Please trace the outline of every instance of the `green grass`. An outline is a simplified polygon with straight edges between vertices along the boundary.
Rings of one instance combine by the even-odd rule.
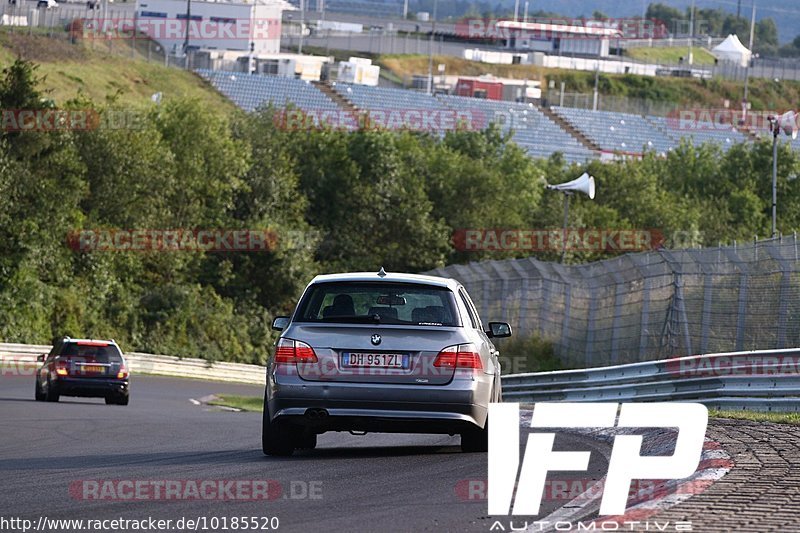
[[[0,27],[0,67],[7,68],[18,56],[38,64],[37,74],[44,77],[43,87],[57,104],[61,104],[80,95],[102,103],[114,98],[119,105],[135,107],[152,106],[151,95],[160,92],[165,100],[183,98],[197,99],[207,107],[228,115],[239,112],[235,106],[200,77],[189,71],[164,66],[163,59],[155,50],[155,44],[145,39],[130,40],[117,39],[104,42],[87,40],[70,43],[65,31],[53,31],[51,37],[35,32],[31,34]],[[147,53],[148,47],[151,51],[149,62]]]
[[[657,63],[672,64],[677,64],[682,56],[684,59],[684,64],[688,65],[688,47],[652,47],[630,48],[626,50],[625,55],[637,60]],[[694,47],[692,51],[694,59],[693,65],[713,65],[715,58],[707,49]]]
[[[800,424],[800,413],[755,412],[749,411],[709,410],[709,416],[717,418],[729,418],[747,420],[761,422],[769,422],[789,424]]]
[[[244,411],[261,412],[263,411],[263,398],[260,396],[246,396],[227,394],[217,394],[217,400],[209,402],[209,405],[215,405],[236,408]]]

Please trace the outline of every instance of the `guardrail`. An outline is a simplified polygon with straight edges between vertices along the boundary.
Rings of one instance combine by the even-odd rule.
[[[765,411],[800,412],[800,349],[787,349],[711,354],[587,369],[509,375],[503,376],[503,399],[523,402],[570,401],[577,402],[600,401],[699,401],[711,408]],[[266,376],[264,366],[222,362],[213,363],[200,359],[129,352],[124,355],[132,373],[149,374],[264,385]],[[0,360],[35,364],[37,355],[49,352],[52,346],[0,343]]]
[[[699,401],[710,408],[723,409],[792,412],[800,412],[800,349],[787,349],[711,354],[587,369],[508,375],[503,377],[503,399],[524,402],[569,401],[577,402],[600,401]]]
[[[266,374],[264,366],[223,362],[211,362],[201,359],[149,354],[134,352],[124,353],[124,355],[132,374],[150,374],[177,377],[185,377],[209,380],[265,385],[266,380]],[[22,363],[34,364],[38,355],[50,352],[51,346],[47,345],[35,345],[0,343],[0,361],[14,361]]]

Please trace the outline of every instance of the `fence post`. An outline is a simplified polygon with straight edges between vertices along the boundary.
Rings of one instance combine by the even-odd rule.
[[[523,325],[526,324],[527,314],[527,309],[525,304],[532,299],[528,295],[529,278],[519,264],[519,260],[512,259],[509,260],[509,264],[515,272],[520,280],[521,284],[518,301],[518,315],[517,319],[518,323],[518,329],[519,333],[523,333]],[[504,320],[508,322],[506,311],[506,305],[504,305]]]
[[[598,305],[597,288],[596,284],[592,281],[589,289],[590,299],[588,308],[586,324],[587,324],[586,340],[585,345],[584,352],[585,368],[593,367],[592,363],[595,340],[595,319]]]
[[[612,321],[610,352],[610,364],[616,364],[619,362],[619,334],[623,303],[622,302],[625,294],[624,287],[624,283],[618,271],[612,269],[610,273],[613,277],[615,282],[614,315]]]
[[[710,327],[711,317],[711,304],[713,296],[713,278],[711,273],[706,270],[705,265],[702,265],[704,270],[703,295],[703,305],[701,323],[701,338],[699,354],[703,354],[708,353],[708,347]]]
[[[643,282],[642,302],[642,306],[640,330],[639,356],[639,360],[645,360],[647,349],[647,337],[649,333],[649,312],[651,285],[652,281],[650,275],[645,275]]]
[[[738,254],[736,247],[736,242],[734,241],[733,248],[727,248],[723,250],[724,254],[731,262],[735,264],[740,273],[740,278],[738,300],[737,319],[736,324],[735,351],[743,351],[744,341],[747,297],[749,280],[749,271],[744,262]]]
[[[786,348],[786,334],[788,327],[788,304],[791,297],[791,266],[781,253],[775,249],[775,241],[765,244],[767,250],[769,254],[780,266],[781,276],[778,313],[776,337],[776,349]]]
[[[555,273],[561,278],[564,297],[564,315],[561,322],[562,327],[561,331],[559,347],[559,357],[570,356],[569,348],[570,344],[569,332],[571,317],[571,309],[572,311],[571,300],[572,296],[571,291],[572,287],[570,279],[562,271],[566,268],[560,264],[553,264],[552,267]]]

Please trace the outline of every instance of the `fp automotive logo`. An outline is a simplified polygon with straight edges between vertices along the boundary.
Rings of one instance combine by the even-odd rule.
[[[622,405],[617,420],[618,403],[536,403],[530,424],[532,428],[674,428],[678,430],[674,452],[671,456],[641,456],[642,435],[615,435],[599,515],[624,515],[632,480],[679,479],[690,476],[697,468],[701,457],[708,417],[707,407],[697,403],[631,403]],[[520,515],[538,515],[548,471],[585,471],[589,467],[590,451],[553,451],[555,432],[529,433],[521,469],[519,453],[519,403],[491,403],[489,409],[488,514],[496,515]],[[511,506],[516,485],[516,496]]]

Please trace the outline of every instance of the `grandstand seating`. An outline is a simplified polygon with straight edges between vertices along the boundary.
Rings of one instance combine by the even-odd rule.
[[[616,152],[639,153],[652,150],[660,154],[665,153],[677,146],[678,142],[646,120],[643,116],[617,112],[595,111],[586,109],[562,107],[552,107],[551,109],[596,144],[604,151]]]
[[[375,118],[383,112],[396,113],[394,120],[384,115],[379,127],[421,129],[442,135],[448,130],[460,127],[483,129],[490,123],[498,123],[504,132],[513,131],[513,140],[534,157],[547,157],[560,151],[568,162],[581,162],[600,157],[532,104],[528,104],[449,95],[432,96],[418,91],[340,83],[335,83],[332,89],[357,109]],[[713,142],[725,150],[735,144],[747,141],[749,137],[730,126],[701,123],[682,128],[670,118],[564,107],[551,107],[553,111],[605,152],[619,152],[635,154],[651,150],[662,155],[678,146],[682,138],[689,138],[694,143]],[[313,84],[298,79],[223,71],[197,70],[199,74],[242,109],[249,112],[270,103],[280,109],[290,104],[309,114],[318,126],[322,119],[326,124],[351,130],[359,126],[350,109],[345,109]],[[412,111],[429,118],[420,128],[408,123]],[[800,151],[800,139],[791,143],[794,149]],[[443,121],[443,116],[457,119]]]
[[[245,111],[251,112],[261,107],[271,104],[278,109],[283,109],[291,104],[305,112],[311,117],[315,125],[320,125],[320,119],[333,126],[340,126],[350,129],[353,124],[342,118],[346,113],[329,97],[312,84],[303,80],[265,75],[198,69],[197,73],[207,80],[220,92]]]
[[[414,91],[399,89],[352,84],[336,83],[333,89],[361,110],[379,110],[386,109],[399,110],[408,109],[442,111],[447,109],[435,98],[428,94]]]
[[[513,130],[513,140],[527,151],[532,157],[548,157],[555,152],[561,152],[567,161],[582,163],[597,156],[532,104],[518,103],[448,95],[441,95],[436,98],[452,109],[470,113],[475,119],[475,123],[484,126],[491,122],[496,123],[505,131]]]
[[[655,116],[646,116],[646,120],[679,144],[681,138],[690,138],[693,144],[699,144],[707,142],[718,144],[725,151],[735,144],[747,141],[748,137],[730,125],[719,124],[703,121],[693,122],[683,125],[677,119]]]

